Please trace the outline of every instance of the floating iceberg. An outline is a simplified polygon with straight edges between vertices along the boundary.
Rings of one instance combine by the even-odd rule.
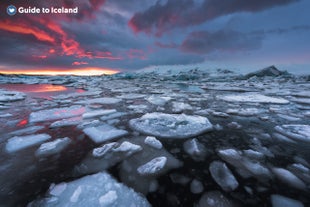
[[[154,112],[156,113],[148,113],[144,115],[140,118],[130,120],[129,124],[133,129],[146,134],[158,137],[167,138],[187,138],[199,135],[205,132],[213,130],[213,126],[206,117],[198,116],[193,116],[182,114],[169,114]]]
[[[159,140],[152,136],[147,136],[145,139],[144,143],[156,149],[161,149],[163,147],[161,142]]]

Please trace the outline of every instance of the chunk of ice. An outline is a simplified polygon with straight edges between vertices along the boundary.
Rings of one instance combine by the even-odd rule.
[[[51,138],[51,136],[47,134],[39,134],[35,135],[19,136],[17,136],[10,138],[7,142],[6,147],[6,151],[9,153],[11,153],[19,151],[24,149],[41,143]]]
[[[271,199],[272,207],[304,207],[304,205],[299,201],[295,200],[291,198],[286,197],[281,195],[276,194],[272,194],[274,195],[271,195]]]
[[[283,104],[288,104],[289,102],[288,100],[281,98],[277,98],[263,95],[255,93],[243,93],[245,94],[235,95],[230,95],[218,96],[217,98],[225,101],[232,102],[247,102],[260,103],[264,103]]]
[[[214,128],[206,117],[198,116],[193,116],[182,114],[169,114],[154,112],[156,113],[148,113],[144,115],[140,118],[130,120],[129,124],[133,129],[146,134],[158,137],[167,138],[187,138],[191,137],[196,136],[205,132],[210,131]]]
[[[50,189],[45,198],[39,198],[35,200],[28,204],[29,207],[40,206],[52,207],[61,206],[73,206],[77,207],[94,206],[126,206],[145,207],[149,207],[150,205],[146,199],[146,198],[121,183],[119,183],[106,172],[102,172],[84,177],[67,183],[65,183],[66,187],[61,189],[56,191],[60,193],[55,193],[55,187]]]
[[[59,153],[63,150],[71,143],[71,139],[67,137],[63,138],[60,138],[53,141],[44,143],[37,149],[36,154],[37,157],[43,157]]]
[[[73,106],[62,108],[56,108],[32,112],[29,117],[29,122],[31,123],[35,122],[48,121],[68,118],[82,115],[85,111],[85,108],[80,106],[75,105]]]
[[[10,91],[2,90],[1,88],[0,93],[0,102],[10,102],[24,100],[26,98],[26,94],[22,93],[23,92]]]
[[[155,105],[162,106],[164,106],[167,102],[171,100],[172,98],[170,97],[156,96],[153,95],[145,99],[149,102]]]
[[[225,163],[218,161],[214,161],[210,164],[209,168],[211,175],[217,184],[225,191],[232,191],[236,189],[239,185],[238,182],[230,170],[226,165]]]
[[[195,179],[191,182],[190,187],[190,189],[193,194],[198,194],[203,192],[204,188],[203,184],[199,181],[199,180]]]
[[[306,186],[304,182],[302,181],[292,173],[289,171],[285,169],[281,168],[272,168],[272,172],[282,181],[287,184],[295,188],[303,190],[306,189]]]
[[[204,145],[199,142],[195,137],[194,139],[186,141],[183,145],[184,151],[191,156],[191,158],[195,160],[196,161],[203,161],[207,155],[207,150],[204,146]]]
[[[84,129],[83,132],[91,139],[96,143],[100,143],[114,139],[126,135],[128,132],[126,130],[118,129],[112,126],[106,124],[96,127],[89,127]]]
[[[126,156],[129,156],[133,154],[134,153],[138,152],[142,150],[142,147],[138,145],[130,143],[131,142],[125,141],[121,144],[121,145],[113,149],[114,152],[121,152],[125,153]]]
[[[155,158],[143,165],[138,168],[137,170],[140,175],[150,175],[159,173],[164,167],[166,165],[167,159],[166,157],[157,157]]]
[[[231,200],[230,200],[221,193],[222,192],[216,191],[211,191],[203,194],[198,203],[197,207],[233,207],[235,206]]]
[[[161,149],[163,147],[161,142],[159,140],[152,136],[147,136],[144,141],[144,143],[156,149]]]
[[[290,124],[292,125],[288,125],[276,126],[275,129],[278,132],[296,141],[308,142],[309,144],[310,140],[310,125],[306,125]]]
[[[96,110],[87,112],[82,115],[83,118],[88,119],[86,118],[91,118],[99,116],[108,115],[116,112],[116,110],[114,109],[102,109],[100,110]]]
[[[116,104],[122,101],[121,99],[109,97],[106,97],[102,98],[98,98],[85,100],[76,102],[76,104],[88,104],[86,105],[93,104]]]

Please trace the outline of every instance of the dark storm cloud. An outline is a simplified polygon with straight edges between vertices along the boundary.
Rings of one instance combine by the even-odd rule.
[[[287,5],[287,4],[299,1],[299,0],[224,0],[203,0],[200,4],[193,0],[169,0],[163,5],[160,1],[143,12],[139,12],[134,15],[129,22],[130,27],[136,32],[154,33],[158,36],[162,35],[166,31],[179,27],[183,27],[200,24],[206,21],[211,20],[224,15],[240,12],[256,12],[271,8],[276,6]]]
[[[213,53],[211,52],[218,51],[235,52],[241,51],[252,50],[260,48],[262,44],[263,36],[262,34],[247,34],[236,31],[228,30],[219,30],[221,31],[213,32],[203,31],[193,32],[188,35],[184,41],[181,46],[181,50],[191,53],[204,54]]]

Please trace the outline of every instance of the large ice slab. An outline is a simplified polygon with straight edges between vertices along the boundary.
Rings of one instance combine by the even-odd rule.
[[[218,161],[214,161],[210,164],[209,168],[211,175],[218,185],[225,191],[231,191],[235,190],[238,186],[239,185],[238,182],[230,170],[226,165],[225,163]]]
[[[0,102],[10,102],[24,100],[26,98],[26,94],[25,94],[21,92],[12,91],[8,91],[0,89]]]
[[[290,124],[292,125],[288,125],[276,126],[275,129],[276,131],[296,141],[310,142],[310,125],[306,125]]]
[[[17,136],[10,138],[7,142],[6,147],[5,147],[7,152],[11,153],[19,151],[24,149],[41,143],[51,138],[51,136],[47,134],[39,134],[35,135],[19,136]]]
[[[133,129],[146,134],[158,137],[167,138],[187,138],[199,135],[205,132],[213,130],[213,126],[206,117],[198,116],[194,116],[182,114],[168,114],[155,112],[153,113],[148,113],[144,115],[140,118],[130,120],[129,124]]]
[[[63,183],[56,185],[52,185],[47,193],[45,198],[39,198],[35,200],[28,204],[29,207],[42,206],[46,207],[67,206],[83,207],[88,206],[125,206],[146,207],[150,206],[146,198],[136,192],[130,188],[118,182],[107,173],[105,172],[101,172],[96,174],[83,177],[79,179],[69,182],[64,185]],[[59,187],[57,186],[60,185],[65,186],[58,193],[54,194],[54,189]]]
[[[289,102],[288,100],[281,98],[279,98],[267,96],[261,94],[253,93],[243,93],[245,94],[235,95],[230,95],[218,96],[217,98],[225,101],[232,102],[246,102],[261,103],[265,103],[282,104],[288,104]]]
[[[73,106],[61,108],[55,108],[44,110],[33,112],[30,114],[29,118],[29,122],[31,123],[35,122],[48,121],[62,119],[78,116],[82,115],[85,111],[85,108],[77,105],[75,105]]]
[[[114,139],[125,135],[128,133],[126,130],[118,129],[112,126],[105,124],[100,126],[94,127],[89,127],[84,129],[83,132],[87,135],[96,143],[100,143]]]

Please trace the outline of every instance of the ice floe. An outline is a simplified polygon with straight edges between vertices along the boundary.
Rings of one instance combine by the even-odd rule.
[[[186,141],[183,145],[183,148],[186,153],[191,156],[191,158],[195,160],[196,161],[203,161],[206,157],[208,154],[207,150],[204,146],[204,145],[199,142],[195,137],[194,139]]]
[[[115,109],[102,109],[98,110],[95,110],[84,113],[82,116],[84,119],[96,117],[100,116],[107,115],[117,112]]]
[[[218,161],[214,161],[210,164],[209,168],[211,175],[217,184],[225,191],[232,191],[236,189],[239,185],[238,181],[236,179],[230,170],[226,165],[225,163]]]
[[[25,99],[26,98],[26,94],[25,94],[21,92],[12,91],[8,91],[0,89],[0,102],[7,102],[20,101]]]
[[[198,194],[203,192],[204,188],[203,184],[199,180],[195,179],[190,183],[190,189],[193,194]]]
[[[5,147],[7,152],[9,153],[13,153],[24,149],[32,146],[37,145],[51,138],[51,136],[47,134],[39,134],[35,135],[19,136],[17,136],[13,137],[8,140]]]
[[[116,104],[122,101],[122,99],[115,98],[109,97],[105,97],[101,98],[89,99],[76,102],[76,104],[86,105],[95,104],[101,104],[103,105],[108,104],[106,105],[111,104]]]
[[[100,143],[112,140],[113,139],[118,138],[127,134],[128,133],[126,130],[118,129],[110,125],[105,124],[95,127],[89,127],[84,129],[83,131],[90,139],[96,143]]]
[[[61,108],[55,108],[49,109],[33,112],[29,115],[29,121],[30,123],[37,122],[48,121],[62,119],[78,116],[83,115],[81,114],[85,113],[85,108],[77,105],[73,105],[73,106]]]
[[[182,114],[169,114],[154,112],[156,113],[148,113],[144,115],[140,118],[130,120],[130,125],[133,129],[146,134],[158,137],[167,138],[187,138],[191,137],[196,136],[205,132],[213,130],[213,126],[206,117],[198,116],[194,116]]]
[[[166,157],[156,157],[145,164],[139,167],[138,168],[137,170],[140,175],[150,175],[159,173],[164,167],[166,165],[167,159]]]
[[[293,124],[291,124],[289,125],[276,126],[275,129],[275,130],[283,135],[288,137],[296,141],[308,142],[309,144],[310,140],[310,125],[305,125]]]
[[[106,172],[101,172],[96,174],[86,176],[81,178],[67,183],[63,183],[56,185],[52,185],[49,191],[44,198],[39,198],[35,200],[28,204],[29,207],[42,206],[74,206],[78,207],[93,206],[126,206],[147,207],[151,205],[148,202],[145,197],[124,185],[119,183]],[[63,187],[55,193],[55,188],[59,188],[58,185],[65,186]]]
[[[234,203],[220,192],[218,191],[209,191],[211,192],[207,192],[202,195],[198,203],[197,207],[234,207],[235,205]]]
[[[272,207],[285,207],[283,206],[288,207],[304,207],[304,206],[300,201],[290,198],[280,195],[276,194],[272,194],[274,195],[271,195],[271,199]]]
[[[59,153],[65,149],[71,142],[71,139],[67,137],[63,138],[59,138],[53,141],[44,143],[37,149],[36,153],[35,153],[37,157],[43,157],[48,156]]]
[[[161,96],[155,96],[153,95],[145,99],[149,102],[155,105],[162,106],[163,106],[169,101],[173,98],[169,97]]]
[[[272,172],[276,175],[278,179],[292,187],[303,190],[307,189],[306,188],[306,186],[304,182],[294,175],[294,174],[287,170],[282,168],[272,168]]]
[[[288,100],[281,98],[272,97],[263,95],[262,94],[252,93],[245,93],[239,95],[239,94],[219,96],[217,98],[225,101],[232,102],[246,102],[261,103],[265,103],[282,104],[288,104],[289,102]]]
[[[161,149],[163,147],[161,142],[157,139],[156,138],[156,137],[151,136],[147,136],[144,141],[144,143],[156,149]]]

